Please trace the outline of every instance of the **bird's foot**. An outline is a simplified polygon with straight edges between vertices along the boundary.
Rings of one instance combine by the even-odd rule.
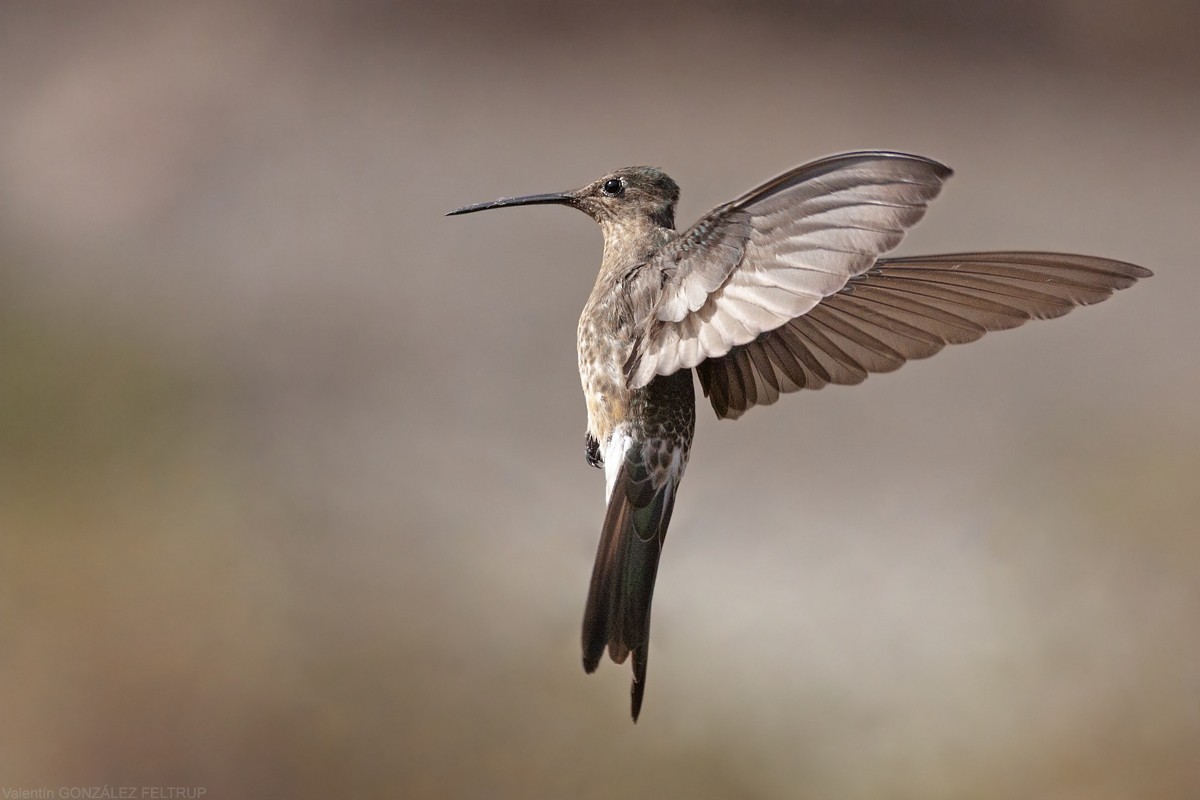
[[[599,441],[589,433],[585,433],[585,457],[588,464],[593,467],[599,468],[603,468],[604,463]]]

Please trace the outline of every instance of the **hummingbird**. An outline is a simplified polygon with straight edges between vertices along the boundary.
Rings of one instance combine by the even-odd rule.
[[[857,151],[822,158],[790,170],[707,213],[683,233],[674,229],[679,186],[658,167],[621,168],[573,191],[506,198],[456,209],[447,216],[515,206],[554,204],[580,209],[599,224],[604,238],[601,266],[577,328],[578,365],[587,411],[585,459],[605,471],[607,504],[583,619],[581,661],[590,674],[607,654],[620,665],[632,655],[631,715],[636,723],[643,703],[648,663],[651,603],[662,548],[696,427],[693,371],[719,419],[736,419],[752,407],[773,405],[782,394],[834,384],[849,385],[990,332],[1065,314],[1075,306],[1097,303],[1153,273],[1141,266],[1105,258],[1060,253],[1008,251],[883,258],[922,217],[953,171],[926,157],[891,151]]]

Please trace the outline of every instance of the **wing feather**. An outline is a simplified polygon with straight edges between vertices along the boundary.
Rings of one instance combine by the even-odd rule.
[[[823,298],[840,290],[853,277],[870,269],[879,255],[899,244],[905,230],[919,220],[951,171],[942,164],[917,156],[883,151],[865,151],[834,156],[799,167],[710,212],[643,267],[662,274],[661,295],[646,319],[637,357],[630,359],[627,378],[632,389],[644,386],[657,374],[666,375],[724,355],[810,311]]]
[[[765,383],[773,375],[781,393],[834,384],[858,384],[871,373],[895,370],[907,361],[931,356],[946,345],[974,341],[988,331],[1017,327],[1028,320],[1060,317],[1075,307],[1098,302],[1152,274],[1144,268],[1123,262],[1082,255],[1028,252],[954,254],[879,260],[869,272],[851,278],[843,289],[823,299],[807,313],[757,337],[754,342],[732,348],[725,356],[706,360],[697,369],[706,395],[719,417],[736,418],[755,404],[769,404],[779,397],[772,392],[756,396],[728,390],[731,382],[745,385],[747,364]]]

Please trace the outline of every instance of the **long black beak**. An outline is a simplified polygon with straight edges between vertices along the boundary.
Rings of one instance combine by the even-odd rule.
[[[493,201],[466,206],[447,213],[446,216],[458,215],[499,208],[524,205],[545,204],[560,204],[569,205],[574,203],[574,197],[566,193],[547,193],[511,198],[503,198]]]

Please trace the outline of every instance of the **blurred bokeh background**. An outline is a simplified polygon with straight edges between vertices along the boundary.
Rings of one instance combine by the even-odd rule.
[[[0,786],[204,786],[208,797],[1193,798],[1200,796],[1200,412],[1200,269],[1199,7],[1194,2],[804,2],[231,3],[205,4],[44,2],[0,4]],[[855,387],[802,393],[724,424],[705,408],[660,575],[647,703],[639,725],[628,723],[628,667],[579,668],[578,627],[602,511],[602,478],[583,464],[584,410],[575,373],[574,326],[600,258],[600,232],[582,215],[547,207],[445,220],[447,209],[504,195],[571,188],[623,164],[659,164],[683,184],[682,223],[799,161],[864,146],[910,150],[948,162],[958,174],[900,253],[1022,247],[1104,254],[1149,266],[1157,277],[1067,318],[994,335]]]

